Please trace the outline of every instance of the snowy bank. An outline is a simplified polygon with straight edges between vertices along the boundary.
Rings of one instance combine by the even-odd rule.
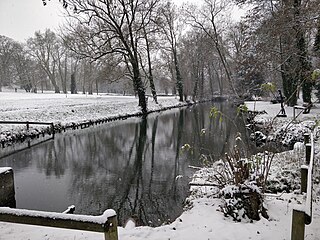
[[[22,92],[0,92],[0,121],[6,121],[53,122],[57,130],[68,128],[75,128],[84,125],[98,123],[125,118],[141,114],[141,110],[138,104],[138,100],[133,96],[119,96],[102,94],[96,95],[72,94],[58,94],[50,93],[38,94]],[[27,137],[37,136],[41,134],[50,132],[50,127],[45,127],[38,125],[31,125],[30,130],[27,130],[25,125],[20,125],[0,124],[0,142],[8,142],[21,139],[23,140]],[[150,97],[148,101],[148,108],[149,112],[154,112],[187,105],[187,103],[180,102],[173,96],[158,97],[158,105]]]
[[[246,239],[266,240],[281,239],[290,239],[292,210],[296,205],[301,203],[304,197],[294,191],[289,193],[275,194],[265,194],[265,202],[269,216],[268,220],[263,218],[259,221],[247,222],[235,222],[229,217],[225,217],[221,210],[222,200],[216,196],[217,190],[215,186],[199,187],[192,186],[191,192],[185,212],[171,224],[154,228],[148,227],[133,227],[132,225],[125,228],[119,227],[119,239],[124,240],[138,240],[146,239],[153,240],[172,239],[179,240],[198,239],[202,240],[213,239],[241,240]],[[10,239],[20,240],[25,239],[40,240],[44,239],[51,240],[58,239],[75,240],[73,239],[81,240],[88,239],[99,240],[103,239],[103,234],[79,231],[67,230],[6,223],[0,223],[0,239]],[[290,191],[299,187],[298,176],[301,156],[304,154],[298,144],[295,149],[287,152],[276,155],[270,173],[270,180],[279,183],[278,189],[282,189],[290,184],[292,187]],[[315,200],[313,206],[313,220],[311,224],[306,227],[307,240],[315,240],[319,239],[320,233],[320,200],[319,181],[315,180]],[[194,177],[198,183],[210,182],[212,169],[208,168],[203,168],[196,173]],[[317,142],[316,149],[316,160],[319,165],[319,145]],[[268,107],[277,107],[269,104],[260,107],[268,112]],[[310,118],[317,117],[313,115],[316,111],[311,110]],[[319,179],[319,166],[318,170],[315,174],[316,179]],[[111,100],[109,104],[114,104]]]
[[[314,132],[316,139],[320,133],[319,129],[320,109],[320,103],[314,103],[309,114],[303,114],[303,110],[299,110],[296,113],[296,119],[293,118],[293,107],[285,106],[285,110],[287,117],[276,117],[280,112],[280,104],[273,104],[269,102],[261,101],[253,101],[251,102],[244,102],[250,111],[264,112],[263,114],[259,114],[255,116],[254,120],[256,129],[254,131],[264,129],[264,133],[262,134],[258,131],[257,132],[255,137],[263,141],[276,141],[280,143],[284,146],[292,148],[295,142],[303,141],[303,134],[309,132]],[[303,105],[300,101],[299,105]]]

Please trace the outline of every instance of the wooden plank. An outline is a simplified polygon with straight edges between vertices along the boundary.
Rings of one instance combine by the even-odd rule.
[[[116,213],[112,210],[106,210],[103,215],[99,216],[76,215],[70,214],[58,213],[39,211],[26,210],[22,209],[0,208],[0,221],[32,225],[60,228],[80,230],[99,232],[107,233],[111,228],[113,232],[116,231],[114,224],[116,224]],[[114,237],[109,240],[117,240]]]

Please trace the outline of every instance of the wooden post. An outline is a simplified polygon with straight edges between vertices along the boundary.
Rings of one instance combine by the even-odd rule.
[[[305,216],[305,213],[301,211],[293,209],[292,220],[292,227],[291,236],[291,240],[304,240],[305,230],[305,224],[304,220]]]
[[[306,193],[307,191],[307,184],[308,170],[308,166],[304,165],[302,165],[301,168],[301,193]]]
[[[117,216],[115,215],[116,216],[109,217],[107,222],[106,223],[104,235],[105,236],[105,240],[118,240],[117,223]]]
[[[311,157],[311,143],[307,143],[306,146],[306,164],[309,165]]]
[[[27,120],[26,125],[28,131],[29,129],[29,124]]]
[[[51,123],[51,126],[53,138],[54,139],[55,134],[54,123]]]
[[[14,181],[14,174],[12,168],[0,168],[0,207],[8,207],[15,208],[16,206],[15,194]]]
[[[305,133],[304,136],[304,142],[305,144],[310,143],[310,134],[309,133]]]

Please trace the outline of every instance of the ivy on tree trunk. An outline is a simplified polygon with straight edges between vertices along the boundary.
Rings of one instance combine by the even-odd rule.
[[[311,94],[313,83],[312,85],[311,76],[311,64],[308,58],[307,49],[305,41],[304,32],[301,25],[301,19],[300,21],[301,15],[300,11],[301,5],[301,0],[294,0],[294,7],[296,23],[295,25],[296,37],[296,43],[298,62],[296,69],[296,76],[298,77],[302,84],[303,101],[309,103],[311,103]]]

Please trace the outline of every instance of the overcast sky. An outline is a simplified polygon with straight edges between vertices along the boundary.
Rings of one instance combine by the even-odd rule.
[[[44,7],[41,0],[0,0],[0,35],[4,35],[18,41],[24,41],[29,37],[33,36],[34,32],[38,30],[43,30],[47,28],[56,28],[62,23],[63,19],[61,12],[61,7],[58,0],[51,0],[48,5]]]
[[[28,38],[33,36],[35,31],[39,30],[43,31],[47,28],[50,28],[52,30],[58,29],[59,25],[63,23],[62,11],[62,7],[58,0],[52,0],[44,7],[41,0],[0,0],[0,34],[11,38],[18,41],[23,42]],[[173,0],[178,4],[187,0]],[[189,2],[195,2],[198,0],[189,0]]]

